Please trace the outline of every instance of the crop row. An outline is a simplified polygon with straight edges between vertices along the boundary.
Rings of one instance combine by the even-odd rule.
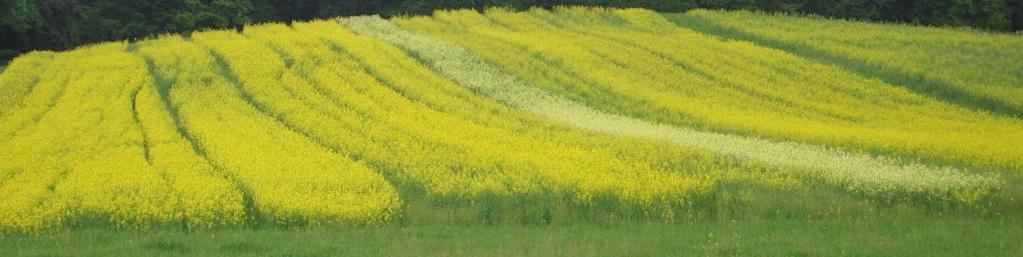
[[[902,83],[920,84],[916,90],[947,99],[955,100],[966,105],[1019,117],[1023,114],[1023,50],[1023,39],[1017,35],[998,34],[967,30],[956,30],[909,26],[894,26],[851,21],[818,19],[759,14],[750,12],[723,12],[700,10],[678,17],[697,26],[708,26],[707,30],[730,30],[742,36],[769,44],[798,49],[804,54],[845,64],[851,69],[887,75]]]
[[[1023,139],[1023,124],[1019,120],[961,107],[911,92],[903,88],[779,51],[740,41],[727,41],[679,27],[656,13],[642,10],[611,10],[580,8],[567,8],[554,11],[511,12],[495,8],[484,15],[470,11],[437,12],[433,17],[398,18],[391,21],[407,29],[459,45],[530,84],[606,112],[636,117],[653,122],[727,133],[819,144],[892,156],[906,156],[946,164],[965,164],[982,167],[1014,168],[1023,163],[1023,152],[1014,150]]]
[[[780,167],[793,167],[811,177],[842,186],[851,191],[871,195],[916,194],[931,198],[973,201],[999,187],[1000,183],[998,179],[985,176],[967,174],[960,170],[949,168],[939,168],[916,164],[904,164],[890,159],[834,150],[823,147],[797,143],[779,143],[766,140],[706,132],[658,124],[618,115],[608,114],[530,86],[516,77],[504,73],[463,48],[403,30],[378,17],[354,17],[341,20],[356,31],[381,38],[406,49],[433,66],[439,71],[466,86],[509,104],[545,117],[589,130],[617,135],[658,139],[697,149]]]

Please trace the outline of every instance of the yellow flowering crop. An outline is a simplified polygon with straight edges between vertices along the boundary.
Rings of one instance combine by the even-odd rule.
[[[1016,120],[936,101],[898,87],[782,52],[743,42],[726,41],[682,28],[652,12],[634,9],[563,8],[553,12],[540,10],[519,13],[496,9],[484,15],[469,11],[442,11],[431,17],[406,17],[388,21],[374,16],[282,24],[271,23],[249,26],[242,31],[220,30],[197,32],[188,36],[166,35],[141,41],[101,43],[63,52],[33,52],[17,58],[0,76],[0,232],[35,232],[95,222],[119,228],[144,228],[169,224],[195,229],[265,223],[288,226],[373,225],[400,220],[407,200],[465,204],[554,202],[562,207],[646,215],[671,219],[702,203],[727,183],[754,185],[793,191],[817,182],[869,197],[904,197],[972,204],[998,193],[1003,180],[975,167],[1020,167],[1023,155],[1011,149],[1021,141],[1023,124]],[[747,191],[741,201],[755,201]]]
[[[785,52],[738,41],[727,41],[680,27],[653,12],[635,9],[562,8],[552,12],[538,9],[523,13],[494,9],[482,15],[472,11],[443,11],[429,17],[398,18],[393,22],[407,29],[466,47],[475,54],[533,85],[607,112],[641,118],[648,121],[726,133],[805,142],[872,153],[917,158],[944,164],[966,164],[979,167],[1018,168],[1023,164],[1023,151],[1014,151],[1023,139],[1023,124],[1019,120],[961,107],[914,93],[904,88],[804,59]]]
[[[1017,35],[913,26],[887,25],[851,21],[793,17],[739,11],[727,12],[697,10],[685,14],[685,19],[693,19],[715,26],[740,32],[769,41],[786,44],[850,63],[855,63],[852,69],[862,66],[877,70],[883,73],[916,80],[923,84],[919,90],[927,91],[938,97],[949,98],[971,106],[1023,118],[1023,74],[1019,74],[1023,67],[1023,39]]]

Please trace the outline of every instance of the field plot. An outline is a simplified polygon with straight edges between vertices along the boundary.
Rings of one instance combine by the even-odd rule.
[[[394,20],[401,26],[459,44],[532,84],[608,112],[633,116],[656,122],[739,134],[817,143],[873,152],[949,161],[958,164],[1019,168],[1023,161],[1023,152],[1013,151],[1023,138],[1023,124],[1018,119],[990,114],[913,93],[905,88],[815,62],[781,51],[745,42],[724,40],[677,26],[656,13],[637,10],[604,11],[576,7],[555,13],[541,10],[523,13],[496,11],[483,15],[469,11],[442,12],[434,16]]]
[[[698,10],[684,14],[661,14],[645,10],[566,7],[552,10],[439,11],[432,16],[384,18],[370,16],[246,26],[243,30],[214,30],[84,46],[68,52],[34,52],[16,58],[0,76],[0,247],[22,248],[16,254],[48,254],[40,249],[59,232],[90,234],[155,231],[137,254],[153,251],[219,255],[190,247],[218,247],[226,255],[257,255],[248,242],[228,254],[221,241],[197,242],[207,233],[237,239],[338,236],[341,241],[299,241],[319,247],[366,236],[373,247],[438,228],[462,250],[435,255],[661,255],[667,253],[719,255],[828,255],[829,251],[791,241],[739,240],[746,236],[763,237],[767,227],[791,238],[829,237],[823,244],[853,254],[931,255],[941,251],[934,242],[951,241],[985,248],[978,254],[1011,255],[1023,249],[1004,243],[1023,235],[1019,215],[1023,215],[1023,125],[1019,113],[1021,36]],[[476,234],[494,236],[496,230],[527,238],[548,234],[547,243],[570,241],[572,232],[607,236],[579,241],[590,246],[528,248],[527,240],[504,253],[480,250],[500,243],[472,237]],[[274,255],[407,255],[418,251],[391,243],[392,248],[281,252]],[[925,240],[919,248],[852,247],[881,235],[910,230],[911,237],[892,237],[893,245]],[[654,240],[652,250],[635,247],[643,233],[682,240]],[[909,50],[878,38],[920,43]],[[863,26],[873,33],[860,38],[848,35]],[[89,240],[66,235],[62,239],[85,245]],[[993,229],[992,233],[964,230],[963,226]],[[977,64],[966,71],[947,63]],[[926,58],[941,51],[951,52],[940,60]],[[86,254],[104,255],[110,251],[97,247]],[[759,247],[755,244],[784,244],[792,247]]]

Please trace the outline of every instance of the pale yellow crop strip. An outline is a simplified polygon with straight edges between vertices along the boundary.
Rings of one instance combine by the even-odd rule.
[[[423,186],[430,189],[444,188],[442,194],[454,194],[457,187],[449,185],[471,184],[471,179],[465,176],[453,175],[446,176],[436,164],[443,163],[448,156],[440,153],[451,153],[460,150],[433,144],[422,144],[425,140],[415,139],[414,135],[399,133],[400,127],[378,119],[382,111],[378,109],[365,109],[367,105],[373,106],[376,100],[364,95],[365,91],[373,89],[373,77],[363,74],[353,61],[333,57],[328,53],[315,54],[316,59],[325,59],[318,65],[299,63],[294,69],[287,67],[278,55],[270,49],[258,46],[260,41],[237,38],[253,45],[252,50],[261,52],[257,55],[267,59],[262,62],[282,74],[279,78],[263,78],[265,86],[243,85],[252,92],[252,101],[259,103],[293,127],[322,142],[347,154],[373,160],[385,159],[389,154],[403,152],[406,158],[410,156],[435,158],[430,161],[419,159],[404,161],[395,160],[376,162],[380,166],[388,169],[420,171],[429,172],[423,176],[431,180]],[[275,41],[281,51],[300,54],[304,48],[286,47],[288,41],[280,40],[277,34],[273,37],[262,37],[263,33],[280,34],[291,34],[286,27],[282,32],[281,25],[269,24],[249,28],[246,35]],[[260,72],[246,72],[241,77],[250,81],[259,81]],[[308,69],[311,81],[306,81],[297,69]],[[380,150],[380,146],[400,147],[392,150]],[[390,163],[401,163],[405,166],[393,167]],[[308,46],[325,52],[321,46]],[[367,135],[367,131],[385,132]],[[413,137],[413,140],[400,141],[405,137]],[[400,148],[410,144],[414,146],[404,149]],[[436,153],[431,154],[426,150],[415,149],[429,149]],[[279,83],[282,87],[268,86]],[[288,37],[297,41],[301,38]],[[333,106],[340,103],[342,107]]]
[[[467,186],[469,196],[485,192],[514,195],[536,191],[538,185],[546,185],[555,192],[578,192],[580,199],[584,201],[597,194],[609,194],[644,205],[653,205],[656,198],[665,197],[673,204],[679,204],[682,199],[653,189],[659,189],[653,181],[645,182],[653,188],[639,191],[627,191],[618,186],[611,188],[592,177],[581,177],[565,167],[555,166],[547,162],[556,159],[582,170],[602,171],[607,170],[591,160],[584,160],[577,156],[590,156],[585,151],[550,145],[545,146],[533,140],[505,134],[499,130],[466,123],[459,118],[436,112],[420,104],[411,102],[380,84],[363,89],[362,95],[371,93],[372,97],[349,103],[347,107],[360,109],[371,114],[366,116],[383,119],[379,124],[391,124],[399,129],[411,132],[414,137],[430,142],[441,142],[448,147],[464,149],[454,151],[469,151],[472,155],[461,157],[447,156],[434,162],[447,162],[459,166],[457,160],[472,156],[469,160],[482,158],[479,164],[469,164],[470,169],[461,168],[463,172],[474,172],[470,180],[442,185],[433,185],[442,174],[434,172],[428,176],[410,176],[442,196],[454,193],[447,191]],[[286,55],[285,60],[296,60],[303,56],[330,56],[324,53],[311,54],[302,51],[306,49],[324,49],[307,39],[296,35],[279,25],[266,25],[246,30],[246,34],[267,41]],[[349,39],[335,38],[347,42],[338,45],[343,47],[372,45],[381,43],[355,38],[348,31]],[[615,179],[627,185],[634,180],[646,180],[644,173],[636,173],[629,171],[632,175]],[[333,30],[321,29],[319,33],[333,35],[346,34],[335,24]],[[325,87],[355,87],[355,85],[333,85],[330,80],[313,80]],[[677,183],[686,181],[661,174],[662,183]],[[501,148],[516,149],[537,149],[540,153],[517,153]],[[489,167],[495,164],[505,167],[498,170],[483,169],[474,171],[472,167]],[[312,70],[319,67],[291,67],[295,71]],[[340,97],[350,99],[361,92],[353,92]],[[362,49],[351,53],[373,52],[372,49]],[[689,187],[677,184],[672,191]],[[541,171],[561,174],[553,177]],[[294,62],[298,65],[312,65],[312,63]],[[449,128],[457,128],[458,133],[451,133]],[[615,161],[611,159],[610,164],[622,166]],[[437,124],[449,129],[438,130]],[[577,188],[569,185],[583,183]],[[516,155],[522,155],[519,160],[513,159]],[[400,83],[411,83],[411,79]],[[442,155],[440,151],[431,155]],[[540,170],[533,171],[529,167]]]
[[[175,80],[171,93],[172,104],[177,107],[188,130],[201,145],[210,159],[236,177],[252,195],[253,204],[259,213],[250,213],[277,223],[330,224],[372,224],[389,221],[399,208],[400,202],[393,188],[381,177],[362,165],[324,149],[257,110],[246,101],[233,83],[221,74],[220,63],[206,49],[178,38],[166,38],[162,43],[140,48],[140,52],[148,53],[164,76]],[[232,47],[233,32],[204,32],[193,34],[196,41],[223,48]],[[300,154],[303,158],[281,158]],[[229,63],[240,65],[237,61]]]
[[[600,108],[609,111],[619,108],[626,108],[630,111],[648,113],[666,122],[678,122],[692,119],[691,114],[682,114],[670,111],[670,106],[663,106],[664,102],[674,106],[685,105],[690,109],[707,108],[707,105],[699,105],[664,92],[678,91],[672,88],[663,88],[660,84],[651,82],[647,76],[637,76],[631,72],[623,74],[620,67],[592,54],[580,51],[579,42],[550,42],[558,39],[549,36],[550,31],[544,31],[545,36],[531,41],[534,45],[527,48],[520,48],[498,43],[501,39],[529,43],[520,38],[508,37],[507,33],[499,33],[480,31],[481,35],[499,40],[483,40],[479,37],[473,37],[477,42],[466,45],[470,47],[485,47],[492,53],[514,53],[539,49],[548,53],[571,52],[591,56],[593,60],[560,60],[550,54],[540,54],[542,61],[529,60],[527,64],[516,64],[516,68],[525,67],[530,70],[540,68],[545,69],[544,73],[520,73],[533,81],[544,80],[548,83],[539,83],[543,88],[563,93],[577,100],[584,100],[588,98],[602,98]],[[609,77],[620,82],[628,82],[625,88],[594,87],[589,85],[601,82],[575,74],[620,74],[627,79],[618,79],[619,75]],[[487,21],[478,17],[473,21],[464,21],[470,18],[439,14],[437,19],[460,20],[464,22],[445,22],[443,28],[463,28],[458,23],[476,24]],[[742,93],[718,87],[701,87],[689,93],[707,95],[708,91],[722,92],[729,98],[746,98]],[[637,95],[642,99],[655,99],[655,102],[646,103],[648,108],[636,108],[637,104],[629,102],[629,95]],[[682,75],[671,79],[692,82],[699,79],[688,74],[676,72],[679,69],[670,69],[667,74]],[[548,24],[530,23],[521,27],[534,29]],[[513,17],[516,23],[530,20],[523,17]],[[611,51],[620,51],[620,47],[602,47]],[[591,70],[583,69],[577,70],[579,66],[590,67]],[[511,23],[501,26],[505,28],[516,25]],[[598,70],[592,70],[594,66],[599,66]],[[643,86],[631,86],[635,84],[643,84]],[[502,46],[502,50],[493,49]],[[523,55],[514,57],[522,59]],[[610,76],[601,75],[604,79]],[[496,21],[501,17],[493,17]],[[509,58],[509,56],[503,56],[499,58]],[[719,94],[715,97],[723,97]]]
[[[676,171],[694,173],[713,172],[734,168],[723,160],[714,158],[707,154],[674,146],[660,145],[657,142],[606,138],[596,134],[580,133],[572,127],[550,122],[531,114],[513,109],[487,98],[478,96],[465,88],[441,77],[407,55],[399,49],[349,36],[339,37],[342,33],[324,33],[338,28],[331,28],[337,24],[312,23],[299,23],[292,25],[301,33],[329,38],[340,47],[347,49],[350,54],[371,69],[376,77],[387,82],[389,86],[403,95],[443,112],[455,114],[459,116],[487,126],[498,127],[550,141],[566,144],[582,144],[612,151],[619,157],[630,157],[633,161],[654,163],[659,166]],[[308,50],[316,47],[305,45]],[[416,80],[404,79],[410,76]]]
[[[425,183],[424,187],[442,191],[441,195],[453,194],[458,185],[471,185],[472,179],[464,175],[445,175],[437,164],[445,162],[448,156],[440,153],[452,153],[460,150],[430,143],[424,144],[422,139],[401,140],[412,135],[401,132],[401,127],[379,119],[382,111],[363,108],[377,100],[363,95],[366,90],[373,90],[373,77],[363,73],[352,61],[342,58],[331,58],[334,54],[314,38],[307,39],[291,36],[293,32],[281,25],[270,24],[248,28],[246,35],[268,41],[287,54],[303,56],[305,48],[321,51],[307,56],[312,60],[327,59],[318,65],[302,62],[286,68],[275,53],[265,48],[259,49],[261,56],[277,59],[264,61],[283,71],[280,84],[285,87],[249,87],[253,92],[253,100],[265,105],[267,109],[281,116],[283,120],[298,129],[305,131],[308,135],[347,154],[368,159],[386,170],[427,171],[422,177],[429,178],[429,183]],[[316,43],[295,47],[289,47],[295,41],[311,41]],[[403,153],[402,158],[420,157],[412,160],[394,160],[394,153]],[[301,73],[305,73],[312,81],[306,81]],[[250,41],[250,45],[259,45],[259,41]],[[385,150],[381,146],[399,148]],[[284,57],[289,60],[296,60],[301,58]],[[250,73],[254,79],[259,73]],[[273,78],[265,83],[275,83]],[[344,108],[333,106],[340,103]],[[392,165],[400,163],[398,167]]]
[[[381,108],[366,108],[375,104],[376,98],[365,96],[365,92],[376,89],[374,79],[359,68],[357,64],[345,58],[339,58],[315,38],[304,39],[300,37],[290,36],[283,40],[281,35],[294,35],[289,29],[281,25],[269,24],[248,29],[246,35],[268,41],[287,55],[310,56],[304,49],[319,50],[308,60],[318,60],[318,64],[299,63],[286,71],[290,80],[287,84],[288,92],[272,87],[252,88],[261,92],[253,100],[262,102],[277,113],[281,113],[284,120],[342,151],[353,156],[361,156],[386,170],[398,170],[408,173],[425,172],[413,176],[430,179],[420,185],[440,195],[453,195],[466,192],[456,192],[457,185],[472,185],[472,179],[464,174],[445,174],[443,164],[450,161],[450,154],[461,150],[420,139],[394,124],[380,120]],[[279,95],[270,102],[260,95]],[[264,55],[271,56],[277,55],[263,48]],[[401,183],[409,183],[400,177],[407,174],[397,174]],[[295,43],[301,43],[303,47],[287,47]],[[306,76],[310,81],[303,80],[301,75]],[[406,153],[399,156],[393,153]]]
[[[444,42],[407,32],[377,17],[356,17],[341,20],[350,28],[360,33],[374,36],[408,50],[442,73],[468,87],[504,102],[549,118],[575,125],[586,129],[604,132],[616,135],[655,138],[772,165],[789,166],[804,168],[811,176],[844,186],[851,191],[875,195],[886,195],[902,192],[969,202],[997,187],[1000,183],[998,179],[975,175],[966,175],[957,170],[913,165],[900,166],[886,159],[835,151],[820,147],[795,143],[776,143],[763,140],[695,131],[688,129],[653,124],[635,119],[601,113],[584,106],[527,86],[516,78],[505,74],[471,54],[466,50]]]
[[[944,158],[981,166],[1012,166],[1021,161],[1023,157],[1019,152],[1010,150],[1023,139],[1023,127],[1019,121],[976,112],[910,93],[898,87],[864,79],[830,67],[809,63],[779,51],[763,51],[744,43],[730,43],[735,46],[733,51],[695,51],[676,54],[677,58],[685,58],[709,52],[722,53],[739,53],[741,58],[697,58],[697,60],[743,60],[738,63],[748,63],[753,60],[774,65],[748,65],[732,73],[739,74],[755,72],[757,66],[775,66],[774,70],[758,72],[763,77],[773,76],[779,68],[792,70],[773,86],[767,85],[759,88],[781,88],[777,85],[789,85],[790,96],[811,99],[827,99],[816,106],[827,106],[842,107],[844,116],[853,117],[854,126],[843,125],[839,127],[822,124],[828,133],[852,129],[847,135],[833,136],[794,126],[776,125],[783,128],[770,133],[780,135],[792,130],[817,141],[870,148],[898,153],[905,152],[932,158]],[[673,27],[659,15],[640,10],[620,10],[614,14],[634,24],[653,23],[658,25],[644,27],[649,30],[668,31]],[[808,81],[824,87],[814,87],[815,90],[800,90]],[[670,40],[637,40],[637,42],[670,42]],[[681,47],[668,45],[660,49],[682,49]],[[800,139],[793,134],[782,137]],[[724,71],[724,69],[712,69],[709,71]],[[987,131],[992,133],[976,133],[976,131]],[[858,135],[874,135],[866,138]],[[752,123],[765,121],[747,121]]]
[[[377,97],[366,96],[367,92],[382,92],[372,77],[364,74],[356,74],[362,70],[350,61],[342,59],[330,60],[328,53],[315,54],[328,63],[347,63],[342,67],[332,66],[338,70],[357,80],[348,79],[346,84],[335,84],[344,80],[338,80],[334,77],[323,77],[331,74],[320,72],[312,75],[314,82],[324,88],[328,88],[338,95],[337,100],[342,101],[345,108],[355,110],[372,120],[343,124],[338,124],[334,126],[353,126],[349,124],[369,124],[373,126],[360,128],[365,131],[382,130],[394,135],[378,134],[370,137],[383,142],[394,142],[389,138],[405,134],[416,139],[402,144],[421,144],[427,142],[437,142],[436,139],[426,139],[398,123],[380,119],[388,114],[385,108],[377,107],[377,102],[388,102]],[[474,185],[472,177],[464,175],[445,175],[441,172],[446,169],[443,163],[457,161],[450,154],[463,151],[448,145],[433,143],[426,143],[427,148],[436,150],[434,154],[424,151],[420,151],[416,154],[405,154],[419,157],[417,161],[397,161],[407,165],[424,166],[429,167],[431,163],[443,165],[424,170],[428,173],[416,176],[426,188],[440,195],[472,194],[472,189],[467,192],[455,192],[459,185]],[[346,146],[358,149],[366,149],[366,146],[350,145],[343,136],[334,135],[329,141],[342,143]],[[320,50],[324,52],[328,51],[307,42],[304,48],[294,47],[287,49],[290,54],[302,54],[301,49],[311,48]],[[271,25],[258,28],[250,29],[246,34],[259,34],[260,29],[272,29]],[[387,158],[386,156],[374,156],[373,150],[366,154],[370,159]],[[423,168],[411,167],[398,167],[398,170],[415,171]],[[275,37],[261,37],[272,40],[282,33],[289,34],[283,31],[274,31]],[[322,102],[318,106],[322,108],[334,109]],[[318,127],[330,128],[330,126],[304,126],[314,130]],[[300,37],[287,37],[295,41],[300,41]],[[322,131],[317,134],[330,135],[329,131]],[[345,112],[340,110],[331,110],[338,114]],[[276,44],[287,44],[279,39]],[[399,134],[393,134],[398,131],[409,131]],[[395,161],[384,161],[384,163],[394,163]],[[423,156],[433,160],[423,160]],[[325,67],[333,67],[329,64],[324,64]],[[368,151],[360,150],[359,154]],[[280,101],[273,103],[279,105]],[[320,43],[314,39],[314,43]],[[308,67],[314,69],[320,67]]]
[[[717,25],[766,38],[847,57],[898,72],[916,75],[929,79],[946,82],[951,86],[970,94],[1009,105],[1019,110],[1023,107],[1023,77],[1019,72],[1023,67],[1023,53],[1017,49],[1023,48],[1023,39],[1009,35],[990,34],[976,31],[962,31],[904,26],[884,26],[858,22],[769,15],[747,12],[720,12],[701,10],[685,14],[708,20]]]
[[[539,25],[535,23],[529,23],[529,17],[524,17],[520,15],[513,18],[517,21],[522,20],[528,24],[523,28],[537,25],[535,26],[539,27],[545,26],[541,24]],[[627,90],[624,91],[631,91],[644,90],[644,88],[637,87],[634,87]],[[514,27],[516,25],[509,23],[507,24],[502,24],[502,28]],[[639,78],[634,78],[637,80],[629,80],[632,81],[640,81],[645,79]],[[544,31],[544,34],[549,33],[558,33],[556,32],[550,32]],[[707,90],[714,90],[714,88],[707,88]],[[495,20],[500,18],[495,16]],[[668,73],[672,73],[669,69]],[[616,46],[615,49],[619,49]],[[443,16],[442,14],[438,16]],[[557,45],[556,43],[552,45]],[[652,95],[651,93],[647,95]]]
[[[399,49],[389,46],[383,46],[373,40],[367,41],[358,37],[337,37],[340,33],[322,33],[330,27],[317,26],[307,31],[330,38],[340,47],[348,49],[351,54],[367,65],[367,69],[372,69],[375,76],[388,82],[388,86],[435,109],[450,113],[456,113],[460,116],[488,126],[498,127],[532,137],[560,144],[577,145],[601,151],[610,151],[612,155],[630,162],[646,163],[661,169],[724,180],[742,180],[774,186],[789,187],[798,182],[793,178],[775,173],[765,173],[760,170],[754,171],[736,166],[732,160],[707,153],[653,140],[626,139],[603,136],[599,134],[583,133],[570,126],[565,126],[528,113],[513,109],[473,93],[466,88],[440,77],[412,59]],[[407,79],[409,71],[418,71],[414,80]],[[295,24],[300,31],[306,24]],[[382,54],[389,58],[380,58]]]
[[[342,44],[340,45],[349,46],[359,46],[368,45],[367,42],[361,42],[357,41],[350,43],[346,44]],[[357,50],[355,51],[351,51],[354,52],[380,52],[380,50]],[[387,100],[384,102],[392,103],[398,101],[402,101],[400,100]],[[401,112],[399,113],[406,114],[405,117],[406,115],[411,112]],[[324,34],[327,35],[334,35],[336,34],[329,33]],[[403,83],[409,83],[412,81],[407,81],[409,82],[400,82]],[[311,47],[306,47],[309,48]],[[379,72],[381,71],[376,71]],[[400,77],[402,76],[397,76]],[[444,126],[447,127],[449,126]]]
[[[552,16],[548,20],[559,20],[578,31],[585,28],[608,38],[617,39],[659,54],[645,57],[641,50],[617,58],[618,63],[643,63],[665,58],[688,65],[687,69],[698,69],[695,76],[674,77],[681,69],[665,70],[663,65],[608,65],[609,60],[580,50],[605,51],[605,56],[615,56],[600,40],[575,40],[571,33],[547,31],[552,25],[543,26],[526,15],[496,10],[488,20],[473,12],[440,12],[433,18],[413,18],[405,24],[453,42],[459,42],[489,60],[544,88],[551,88],[574,99],[657,122],[705,128],[719,131],[825,144],[847,148],[902,155],[917,156],[954,163],[967,163],[977,166],[1012,166],[1021,153],[1009,150],[1023,133],[1023,124],[1017,121],[975,112],[913,94],[906,90],[801,59],[785,53],[738,42],[725,42],[675,27],[655,13],[638,10],[605,11],[580,8],[560,10],[552,15],[534,9],[535,16]],[[646,74],[656,80],[637,77],[624,82],[617,77]],[[588,17],[590,11],[605,17],[591,21],[574,16]],[[509,30],[517,22],[527,22],[522,31]],[[770,96],[781,101],[759,101],[757,96]],[[558,73],[558,69],[575,70],[574,74]],[[979,129],[998,132],[992,133],[973,133]],[[600,26],[600,20],[617,20]],[[545,72],[534,72],[536,67],[544,67]],[[783,78],[783,73],[799,79]],[[532,54],[509,54],[524,51]],[[508,48],[509,42],[519,48]],[[616,49],[633,47],[618,45]]]
[[[342,44],[349,47],[373,45],[368,42],[361,41],[357,41],[347,44]],[[383,50],[384,49],[377,49],[375,50],[357,50],[352,52],[379,52]],[[412,82],[410,81],[406,81],[408,82],[398,82],[392,83],[393,85],[398,84],[407,84]],[[392,79],[399,79],[402,77],[398,76],[397,76]],[[517,145],[515,144],[507,144],[511,142],[508,142],[507,142],[501,144],[505,144],[512,145]],[[563,159],[561,158],[552,158],[555,159]],[[495,138],[499,138],[501,137],[497,137]]]

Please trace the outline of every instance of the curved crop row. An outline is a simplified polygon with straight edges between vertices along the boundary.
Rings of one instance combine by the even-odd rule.
[[[896,156],[906,156],[946,164],[968,164],[980,167],[1012,168],[1023,165],[1023,153],[1014,150],[1023,139],[1023,124],[1016,120],[970,110],[912,93],[907,90],[778,51],[744,42],[725,41],[680,28],[653,12],[638,10],[607,10],[577,8],[554,11],[535,10],[529,13],[514,13],[497,9],[485,16],[469,11],[438,12],[434,17],[417,17],[394,20],[398,25],[464,46],[485,59],[539,87],[609,112],[638,117],[650,121],[731,133],[821,144]]]
[[[749,12],[724,12],[697,10],[682,15],[678,19],[691,20],[711,26],[708,30],[730,30],[762,42],[797,48],[809,55],[841,63],[851,69],[893,77],[931,95],[963,103],[968,106],[1009,114],[1018,118],[1023,118],[1023,53],[1023,38],[1016,35],[996,34],[965,30],[961,31],[937,28],[883,25],[860,22],[760,14]]]
[[[40,84],[60,85],[63,94],[31,121],[13,133],[0,147],[0,168],[6,177],[0,187],[0,230],[36,231],[61,225],[66,222],[77,222],[84,218],[94,217],[117,226],[130,226],[172,221],[180,214],[175,206],[176,195],[165,177],[148,163],[143,154],[146,143],[134,114],[133,94],[151,83],[141,59],[126,53],[124,43],[109,43],[87,47],[56,57],[51,69],[63,69],[58,72],[46,73],[41,79]],[[37,90],[29,98],[52,98],[50,90]]]
[[[513,197],[551,193],[568,196],[583,204],[590,203],[594,197],[610,197],[642,207],[663,210],[681,205],[688,194],[707,190],[711,184],[709,180],[656,170],[642,163],[629,162],[615,157],[607,151],[578,146],[571,143],[557,144],[494,127],[482,125],[453,114],[443,112],[407,98],[397,88],[423,82],[415,73],[386,66],[384,62],[412,62],[411,58],[384,43],[353,34],[334,23],[293,24],[294,29],[282,25],[270,24],[249,28],[243,34],[253,46],[261,43],[267,47],[247,55],[251,62],[272,65],[260,68],[238,67],[239,79],[253,83],[246,86],[255,102],[281,117],[283,121],[328,145],[374,164],[401,183],[422,188],[432,196],[472,199],[484,196]],[[350,55],[357,55],[367,66],[354,61]],[[428,85],[421,85],[419,90],[429,90]],[[420,65],[415,72],[425,72]]]
[[[929,197],[951,199],[970,202],[998,187],[998,179],[977,175],[969,175],[957,170],[927,167],[920,165],[902,165],[890,160],[859,154],[851,154],[798,143],[775,143],[770,141],[710,133],[655,124],[635,119],[603,113],[582,105],[528,86],[515,77],[504,73],[462,48],[437,40],[407,32],[377,17],[343,18],[344,24],[356,31],[377,37],[406,49],[441,72],[464,85],[501,101],[552,119],[557,120],[583,128],[618,135],[663,139],[683,145],[739,157],[767,164],[803,168],[812,176],[837,184],[843,185],[851,191],[875,195],[885,195],[903,193],[920,194]]]
[[[204,32],[193,34],[194,44],[177,37],[165,37],[157,44],[140,46],[138,51],[151,59],[161,76],[173,81],[169,99],[181,116],[184,126],[215,164],[227,170],[251,196],[254,218],[285,224],[369,224],[389,221],[398,210],[400,202],[393,187],[382,177],[360,163],[324,149],[300,134],[296,133],[250,104],[237,84],[242,82],[233,80],[226,66],[260,65],[235,61],[220,63],[216,54],[223,54],[227,60],[235,56],[219,52],[244,51],[247,46],[234,45],[232,39],[223,32]],[[200,46],[214,47],[214,54]]]

